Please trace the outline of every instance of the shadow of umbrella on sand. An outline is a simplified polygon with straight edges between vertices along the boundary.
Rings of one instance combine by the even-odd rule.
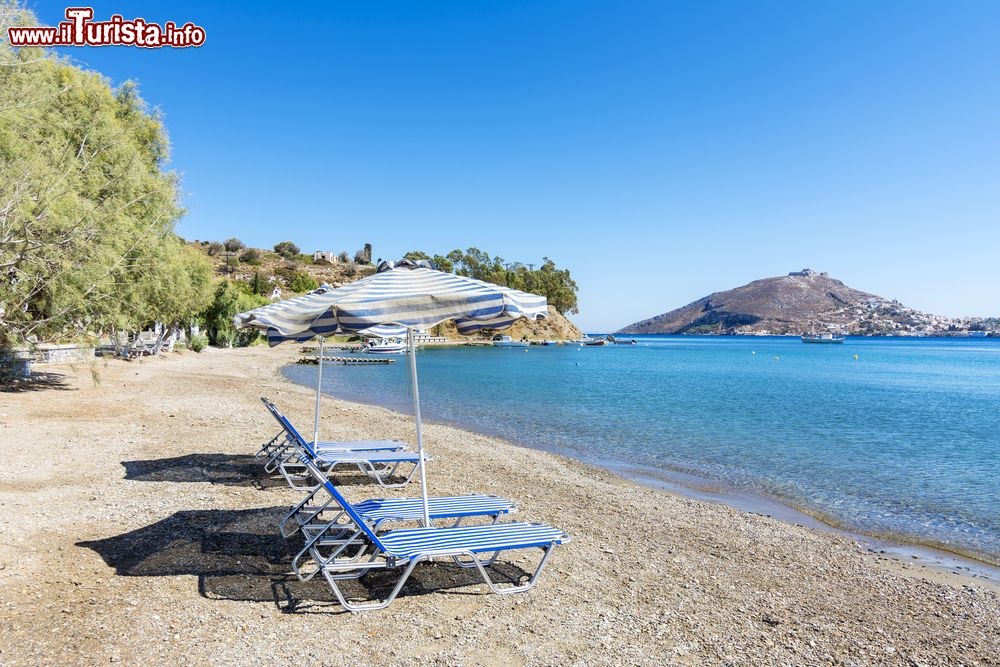
[[[432,262],[403,260],[397,263],[383,262],[375,274],[344,286],[286,302],[282,302],[236,315],[233,320],[236,327],[252,327],[266,331],[271,345],[305,336],[324,335],[338,331],[358,332],[382,325],[404,326],[407,331],[421,486],[424,525],[431,526],[425,468],[414,331],[454,319],[459,334],[470,335],[485,329],[506,329],[521,319],[540,319],[547,316],[547,303],[545,297],[434,269]]]

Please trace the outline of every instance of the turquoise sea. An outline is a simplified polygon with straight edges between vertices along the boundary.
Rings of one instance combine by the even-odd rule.
[[[619,468],[692,474],[712,483],[774,498],[849,529],[940,546],[1000,564],[1000,339],[857,338],[840,345],[804,345],[797,338],[637,336],[638,346],[497,348],[465,347],[420,350],[417,357],[424,417]],[[326,366],[322,387],[331,395],[411,412],[408,365],[402,355],[396,364],[358,367]],[[289,378],[314,387],[316,366],[291,366],[284,371]]]

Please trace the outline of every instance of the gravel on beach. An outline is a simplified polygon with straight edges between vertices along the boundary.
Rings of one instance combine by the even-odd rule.
[[[36,385],[0,392],[0,624],[0,665],[71,664],[348,664],[582,665],[587,664],[1000,665],[1000,596],[995,588],[974,579],[941,576],[923,568],[879,559],[848,536],[786,524],[770,518],[641,486],[580,462],[439,424],[425,427],[431,494],[494,493],[518,501],[516,519],[549,523],[571,533],[573,541],[555,550],[535,589],[519,596],[488,595],[474,572],[439,563],[419,565],[399,598],[387,610],[364,614],[343,613],[321,577],[302,584],[289,574],[288,563],[298,543],[280,538],[275,521],[301,496],[264,474],[250,454],[277,430],[257,398],[265,394],[304,428],[312,424],[312,393],[281,378],[280,367],[294,358],[296,350],[256,348],[179,353],[134,362],[98,361],[95,368],[45,367]],[[392,438],[413,442],[413,418],[378,408],[324,398],[321,435],[333,439]],[[341,479],[350,498],[419,495],[418,485],[390,492],[346,474]],[[530,570],[538,558],[535,552],[510,554],[496,567],[499,574]],[[379,593],[393,582],[392,573],[380,573],[352,590]],[[378,372],[378,368],[343,368],[341,372]]]

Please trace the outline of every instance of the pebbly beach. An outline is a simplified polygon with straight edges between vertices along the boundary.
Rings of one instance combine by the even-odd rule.
[[[52,368],[36,375],[35,384],[0,394],[0,436],[6,461],[0,487],[3,528],[0,544],[0,589],[3,593],[0,664],[169,662],[183,664],[281,664],[301,660],[322,664],[997,664],[1000,641],[1000,596],[992,584],[878,556],[849,536],[785,523],[773,518],[648,488],[572,459],[436,423],[425,426],[432,494],[492,493],[518,500],[517,520],[552,523],[572,534],[573,541],[557,550],[535,590],[516,596],[480,595],[486,589],[476,577],[443,564],[422,564],[391,608],[372,614],[344,614],[321,579],[302,583],[289,576],[288,562],[298,545],[279,536],[274,523],[300,496],[262,473],[250,454],[276,430],[257,399],[266,394],[297,421],[310,422],[312,393],[282,377],[280,369],[295,359],[292,349],[255,347]],[[324,398],[320,435],[344,440],[377,437],[412,440],[412,417],[381,408]],[[415,488],[390,492],[359,485],[345,487],[352,501],[377,495],[413,496]],[[497,567],[527,567],[516,554]]]

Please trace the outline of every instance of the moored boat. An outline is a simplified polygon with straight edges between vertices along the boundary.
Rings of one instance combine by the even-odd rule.
[[[845,339],[843,336],[837,336],[831,333],[823,333],[821,334],[809,334],[801,336],[801,340],[805,343],[822,344],[843,344]]]
[[[530,345],[527,341],[513,341],[510,336],[497,334],[497,335],[493,337],[492,342],[493,346],[497,347],[514,348],[525,348]]]
[[[405,342],[401,339],[396,338],[388,339],[383,338],[374,340],[364,347],[364,351],[371,354],[402,354],[406,352],[407,346]]]

